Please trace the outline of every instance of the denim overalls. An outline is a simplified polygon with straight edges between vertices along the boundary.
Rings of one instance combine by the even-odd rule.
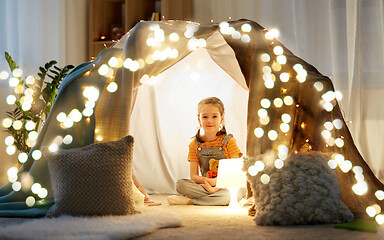
[[[179,179],[176,184],[176,188],[177,192],[191,199],[192,204],[196,205],[215,206],[219,206],[228,205],[230,201],[230,192],[226,189],[222,189],[214,193],[210,193],[203,187],[190,179]],[[201,142],[196,141],[201,173],[205,177],[207,172],[209,169],[209,160],[213,158],[218,160],[226,158],[224,151],[224,147],[232,136],[233,135],[229,134],[224,137],[220,147],[201,147]],[[243,188],[238,192],[238,199],[245,196],[246,190],[247,189]]]
[[[209,169],[209,160],[213,158],[214,159],[218,160],[222,159],[226,159],[226,157],[224,151],[224,147],[232,136],[234,135],[230,134],[229,134],[224,137],[224,138],[220,147],[199,147],[202,143],[198,141],[196,141],[197,146],[197,150],[200,163],[200,165],[202,176],[206,176],[206,174]]]

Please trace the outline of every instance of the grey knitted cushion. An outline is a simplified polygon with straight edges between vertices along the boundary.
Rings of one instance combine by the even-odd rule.
[[[275,156],[262,155],[257,158],[248,157],[244,162],[244,171],[250,168],[256,161],[264,159],[266,165],[263,171],[254,176],[247,173],[247,178],[251,185],[254,194],[256,214],[254,220],[258,225],[288,225],[311,224],[337,223],[353,221],[354,216],[341,199],[341,192],[335,171],[330,168],[327,163],[329,156],[316,151],[312,151],[307,153],[291,153],[284,162],[284,167],[278,170],[274,166]],[[260,177],[264,174],[269,174],[270,180],[268,184],[263,184]]]
[[[47,160],[52,182],[55,204],[48,210],[47,217],[56,217],[64,214],[76,216],[83,215],[126,215],[135,213],[132,186],[132,160],[133,136],[126,136],[120,140],[109,142],[92,144],[82,148],[66,149],[62,149],[55,153],[44,150],[44,156]]]

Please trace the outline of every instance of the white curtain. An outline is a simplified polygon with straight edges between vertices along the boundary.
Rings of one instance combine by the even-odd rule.
[[[58,66],[62,67],[68,64],[77,65],[87,61],[87,12],[88,0],[0,0],[0,72],[5,71],[10,71],[4,57],[5,50],[11,55],[23,72],[24,77],[31,75],[37,76],[38,68],[42,65],[51,60],[57,60]],[[10,166],[18,164],[15,156],[8,156],[5,152],[5,145],[3,140],[6,135],[4,131],[0,131],[0,172],[5,173]],[[8,84],[8,80],[0,80],[0,119],[2,120],[5,116],[5,112],[13,109],[7,105],[5,100],[7,96],[11,91]],[[7,180],[6,174],[0,174],[0,183]]]
[[[355,142],[363,157],[373,170],[377,177],[384,181],[384,150],[383,146],[384,132],[384,113],[383,109],[384,95],[384,0],[239,0],[195,0],[195,21],[202,23],[217,22],[247,18],[255,21],[267,29],[276,28],[280,30],[279,40],[295,54],[316,67],[321,73],[330,77],[333,81],[335,88],[343,93],[343,98],[340,102],[346,120]]]

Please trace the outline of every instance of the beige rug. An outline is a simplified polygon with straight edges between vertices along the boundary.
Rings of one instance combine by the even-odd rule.
[[[261,226],[257,226],[251,217],[247,216],[248,207],[243,207],[240,211],[235,213],[226,211],[226,207],[189,206],[169,206],[166,200],[167,195],[152,195],[152,199],[163,202],[161,206],[147,207],[146,213],[137,218],[123,217],[118,220],[119,217],[106,218],[100,221],[96,229],[88,224],[86,220],[79,221],[71,225],[66,225],[64,219],[53,226],[59,228],[55,234],[50,226],[43,220],[28,219],[0,218],[0,240],[13,239],[72,239],[107,239],[126,239],[133,238],[142,240],[167,239],[179,239],[186,240],[195,239],[199,240],[212,239],[228,240],[239,239],[243,240],[247,239],[280,240],[323,240],[334,239],[341,240],[345,239],[352,240],[384,240],[384,226],[380,226],[377,233],[361,232],[342,229],[335,229],[333,224],[280,227],[278,226],[269,227]],[[78,235],[74,235],[73,230],[67,227],[72,227],[79,230]],[[27,233],[25,226],[36,227]],[[3,235],[7,232],[8,235]]]
[[[164,195],[153,195],[151,199],[163,202],[160,207],[153,207],[177,213],[183,220],[183,226],[178,228],[172,228],[160,229],[152,233],[139,238],[141,240],[167,239],[198,240],[210,240],[214,239],[225,240],[232,240],[237,239],[244,240],[248,239],[273,240],[331,240],[335,239],[340,240],[384,240],[384,225],[379,227],[377,233],[353,231],[344,229],[336,229],[333,224],[294,226],[283,227],[279,226],[259,226],[255,224],[252,217],[247,216],[248,207],[243,207],[239,212],[228,212],[226,207],[192,206],[194,205],[182,206],[169,206]]]
[[[0,240],[12,239],[45,240],[51,239],[58,240],[103,240],[130,239],[139,237],[150,233],[160,228],[179,227],[181,224],[181,218],[176,214],[172,212],[154,208],[148,209],[141,214],[126,216],[87,217],[76,217],[64,216],[57,218],[47,218],[28,220],[21,223],[16,221],[12,224],[8,224],[4,227],[0,227]]]

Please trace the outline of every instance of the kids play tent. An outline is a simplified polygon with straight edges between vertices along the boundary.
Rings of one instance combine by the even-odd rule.
[[[344,203],[357,215],[365,216],[366,208],[373,205],[383,207],[383,185],[374,175],[357,150],[341,113],[331,81],[312,66],[293,54],[275,38],[274,31],[265,29],[253,21],[240,20],[204,26],[190,22],[178,21],[140,22],[112,48],[103,50],[96,60],[78,66],[63,81],[51,112],[40,133],[36,144],[29,154],[28,161],[19,169],[18,178],[32,176],[34,182],[49,190],[44,202],[28,188],[18,192],[12,189],[12,181],[0,188],[0,216],[32,216],[44,214],[45,208],[52,203],[52,191],[47,163],[43,155],[36,161],[32,154],[46,147],[52,149],[82,147],[93,143],[117,140],[129,134],[134,136],[134,171],[141,183],[149,190],[165,193],[173,193],[176,179],[188,177],[187,146],[197,129],[196,110],[197,102],[204,97],[215,95],[222,99],[226,107],[226,122],[229,132],[233,133],[246,156],[255,157],[271,151],[277,153],[284,145],[289,152],[320,151],[331,154],[329,165],[336,169]],[[26,207],[25,200],[32,195],[38,204]],[[364,176],[356,181],[354,167]],[[62,120],[57,116],[64,112],[66,117]],[[374,215],[382,214],[378,211]]]

